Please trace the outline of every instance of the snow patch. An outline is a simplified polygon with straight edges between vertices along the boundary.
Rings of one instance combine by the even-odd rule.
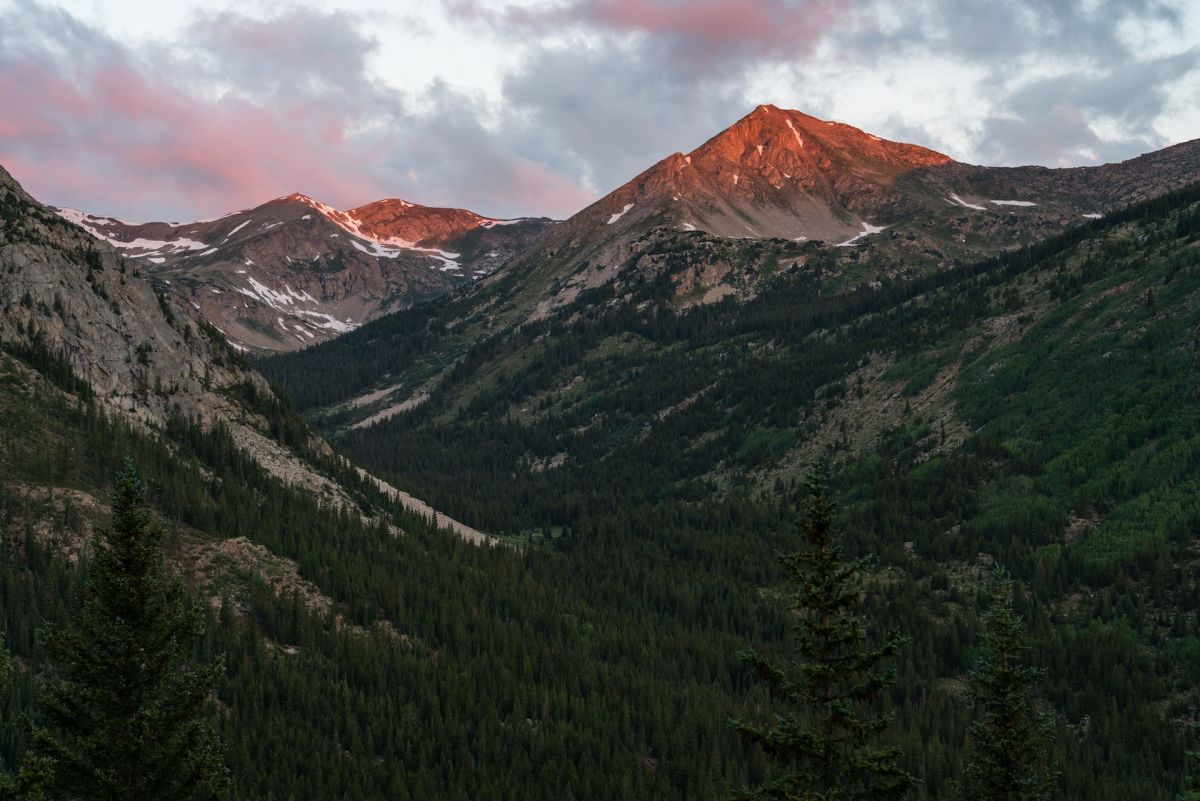
[[[863,230],[858,234],[846,241],[835,245],[838,247],[844,247],[856,245],[857,240],[869,235],[881,232],[888,226],[875,226],[863,221]]]
[[[358,325],[354,323],[349,319],[343,321],[324,313],[306,310],[297,310],[293,313],[311,317],[320,321],[313,324],[317,327],[338,333],[346,333],[354,330]]]
[[[733,177],[733,181],[734,185],[737,185],[739,181],[739,177],[741,177],[737,174],[736,173]]]
[[[436,250],[414,249],[418,252],[424,253],[431,258],[442,263],[440,268],[443,272],[454,271],[461,269],[461,265],[456,260],[461,254]]]
[[[631,202],[626,204],[621,211],[611,214],[606,224],[610,225],[616,222],[635,205]]]
[[[989,202],[996,205],[1003,206],[1030,207],[1036,206],[1037,204],[1033,202],[1017,200],[990,200]]]
[[[351,244],[359,251],[378,258],[397,258],[405,252],[412,252],[422,254],[441,263],[440,270],[444,272],[460,270],[462,265],[456,260],[462,255],[432,248],[419,248],[410,244],[400,245],[391,245],[372,239],[360,240],[356,238],[351,240]]]
[[[234,291],[256,300],[276,310],[284,310],[284,306],[293,307],[297,301],[315,304],[319,302],[307,292],[297,293],[285,284],[282,292],[273,290],[252,277],[249,279],[249,289],[243,288],[234,288]]]
[[[797,130],[794,126],[790,118],[786,120],[787,124],[793,135],[799,147],[804,147],[803,141]]]
[[[985,206],[970,203],[962,199],[956,193],[951,193],[948,198],[955,204],[967,208],[983,211],[987,210]]]
[[[59,209],[55,211],[65,219],[81,227],[93,236],[121,250],[137,250],[148,251],[145,253],[128,255],[133,258],[144,256],[157,255],[161,251],[201,250],[210,247],[206,244],[187,238],[181,238],[173,240],[151,240],[140,237],[129,241],[121,240],[107,234],[96,226],[101,225],[109,225],[122,222],[111,218],[103,218],[73,209]]]
[[[1103,216],[1103,214],[1097,213],[1085,213],[1080,216],[1085,218],[1092,219],[1101,219]]]
[[[222,241],[224,242],[229,240],[232,236],[251,222],[253,220],[247,220],[240,224],[230,231],[225,237]]]
[[[402,253],[401,249],[394,248],[390,248],[374,241],[368,240],[364,243],[354,238],[351,242],[352,246],[358,250],[369,255],[382,258],[396,258]]]

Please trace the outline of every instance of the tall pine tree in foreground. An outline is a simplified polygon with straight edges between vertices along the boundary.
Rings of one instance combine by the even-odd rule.
[[[220,665],[195,665],[189,660],[196,640],[203,632],[203,616],[188,600],[181,582],[167,575],[162,549],[164,530],[147,509],[145,488],[129,463],[117,477],[109,526],[99,533],[80,612],[69,629],[47,628],[44,640],[53,664],[39,696],[40,718],[20,776],[23,794],[31,801],[43,799],[102,801],[166,799],[173,801],[209,801],[228,797],[228,778],[215,732],[204,718],[208,695],[220,676]]]
[[[964,797],[973,801],[1040,801],[1049,797],[1055,775],[1049,766],[1049,751],[1052,741],[1052,722],[1048,714],[1037,708],[1036,689],[1043,671],[1023,663],[1024,642],[1023,621],[1013,608],[1013,581],[999,568],[993,576],[994,585],[992,603],[984,619],[983,648],[977,665],[971,674],[971,694],[977,716],[969,729]]]
[[[805,548],[779,557],[792,579],[793,659],[785,668],[750,650],[741,657],[768,686],[773,697],[787,706],[768,727],[735,721],[737,731],[760,747],[781,766],[778,776],[764,786],[738,793],[738,798],[798,801],[880,801],[902,797],[917,781],[899,766],[900,749],[876,744],[891,718],[872,711],[884,689],[894,681],[894,670],[884,667],[904,642],[894,631],[883,634],[881,645],[872,645],[862,613],[864,560],[845,561],[833,521],[834,507],[827,497],[827,470],[821,463],[807,480],[809,496],[802,528]]]

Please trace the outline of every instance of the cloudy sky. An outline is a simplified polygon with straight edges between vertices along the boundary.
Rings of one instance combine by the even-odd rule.
[[[0,163],[42,201],[138,220],[207,218],[298,190],[344,209],[386,196],[469,208],[486,214],[567,216],[673,151],[689,151],[763,102],[854,124],[881,136],[922,144],[973,163],[1079,165],[1118,160],[1200,136],[1200,4],[1192,0],[396,0],[301,0],[297,2],[150,0],[0,0]]]

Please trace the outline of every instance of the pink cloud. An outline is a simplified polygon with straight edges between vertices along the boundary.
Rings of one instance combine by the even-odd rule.
[[[477,109],[466,102],[413,115],[398,92],[373,80],[365,64],[374,42],[360,33],[352,16],[295,10],[268,23],[228,14],[199,18],[188,31],[188,45],[171,51],[132,49],[76,23],[72,42],[58,41],[63,13],[51,19],[0,15],[0,25],[43,25],[20,39],[20,48],[0,58],[0,162],[43,202],[134,219],[183,219],[214,216],[299,190],[344,209],[394,195],[430,205],[464,205],[494,215],[543,214],[566,216],[591,199],[590,193],[561,171],[518,154],[498,135],[479,126]]]
[[[197,98],[185,88],[158,82],[119,63],[105,65],[75,86],[41,64],[26,62],[8,66],[0,76],[0,108],[23,108],[23,113],[0,124],[0,159],[16,165],[17,174],[34,194],[50,202],[88,203],[94,210],[130,210],[155,218],[157,202],[173,214],[210,214],[257,203],[294,190],[301,190],[347,206],[388,193],[371,175],[376,167],[371,152],[346,144],[342,122],[318,107],[267,108],[241,98]]]
[[[615,29],[685,37],[719,50],[746,45],[756,45],[774,52],[788,51],[796,53],[806,52],[845,14],[847,3],[834,0],[811,0],[801,3],[771,0],[689,0],[685,3],[668,0],[584,0],[575,7],[575,13],[580,17]]]
[[[460,16],[499,26],[547,31],[580,24],[618,33],[641,33],[653,36],[687,62],[706,64],[736,58],[751,61],[767,58],[793,58],[810,53],[826,33],[853,18],[852,0],[578,0],[564,7],[544,8],[512,7],[498,14],[473,0],[448,0],[447,7]]]

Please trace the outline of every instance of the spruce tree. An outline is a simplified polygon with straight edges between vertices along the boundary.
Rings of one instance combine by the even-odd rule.
[[[228,797],[228,778],[216,733],[204,718],[209,692],[220,676],[220,664],[196,665],[189,658],[203,627],[203,614],[188,601],[181,581],[167,574],[162,548],[165,530],[147,509],[146,489],[128,461],[116,480],[109,526],[99,532],[80,611],[68,628],[47,628],[43,635],[52,666],[38,698],[40,714],[20,777],[27,799],[121,801],[163,799],[174,801],[208,801]]]
[[[4,638],[0,637],[0,698],[4,695],[11,665],[9,655],[4,645]],[[13,777],[8,774],[4,765],[0,763],[0,801],[4,801],[10,798],[15,791],[15,785]]]
[[[1002,569],[997,569],[993,577],[993,599],[984,619],[983,648],[977,664],[971,675],[971,694],[977,716],[969,728],[965,790],[964,796],[972,801],[1039,801],[1049,797],[1055,775],[1048,765],[1053,721],[1038,706],[1035,694],[1043,672],[1022,662],[1024,644],[1023,621],[1013,607],[1013,582]]]
[[[880,645],[871,644],[862,610],[865,559],[845,561],[834,523],[834,506],[827,496],[827,469],[821,463],[806,481],[809,495],[803,527],[804,548],[779,557],[792,582],[793,658],[786,668],[751,650],[741,657],[768,686],[772,696],[788,706],[766,727],[735,720],[736,729],[749,741],[757,744],[781,766],[779,774],[765,785],[738,793],[738,798],[798,801],[838,801],[895,799],[903,796],[917,781],[900,766],[901,749],[877,745],[877,740],[892,718],[873,711],[884,689],[894,681],[894,670],[884,667],[905,641],[894,632],[883,632]]]
[[[1194,750],[1186,752],[1187,762],[1188,762],[1182,790],[1176,797],[1177,801],[1200,801],[1200,764],[1200,752]],[[1192,729],[1197,728],[1196,724],[1192,724]]]

